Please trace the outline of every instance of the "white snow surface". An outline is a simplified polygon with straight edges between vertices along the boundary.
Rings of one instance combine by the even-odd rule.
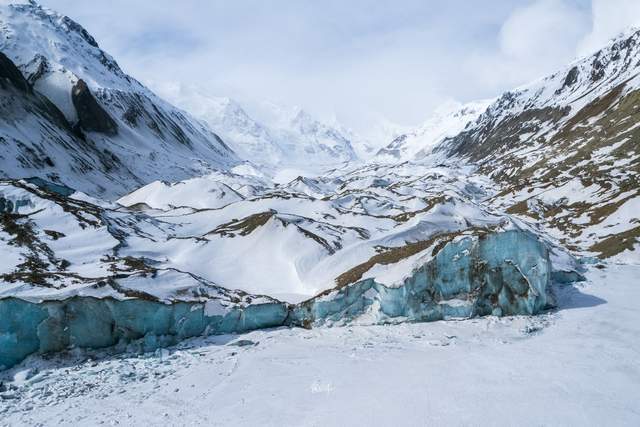
[[[478,118],[494,100],[486,100],[484,101],[476,101],[464,104],[454,101],[447,102],[435,110],[432,116],[416,129],[398,136],[384,148],[380,149],[374,159],[376,161],[388,161],[392,162],[412,160],[419,160],[429,154],[432,148],[439,144],[448,137],[456,136],[470,123]]]
[[[366,166],[335,177],[297,178],[286,184],[272,184],[254,177],[243,177],[229,173],[218,173],[174,184],[152,183],[120,199],[119,203],[139,210],[161,222],[170,235],[165,236],[144,227],[145,232],[156,235],[154,239],[131,238],[121,254],[155,260],[161,266],[190,272],[230,289],[241,289],[254,294],[286,295],[287,301],[296,302],[332,287],[337,276],[377,255],[379,248],[391,248],[429,239],[441,233],[462,232],[472,226],[507,228],[512,226],[507,216],[485,210],[477,201],[483,194],[482,183],[462,169],[456,170],[414,164],[403,166]],[[413,256],[409,261],[375,267],[362,278],[380,275],[381,280],[398,283],[420,265]],[[423,256],[419,262],[426,262],[430,257]]]
[[[22,182],[0,181],[0,195],[16,203],[29,201],[18,209],[25,218],[19,220],[21,224],[32,224],[36,238],[51,249],[51,255],[40,249],[36,255],[44,261],[55,278],[55,284],[44,287],[16,281],[0,290],[0,296],[17,296],[29,300],[58,299],[74,295],[104,295],[109,287],[96,287],[95,283],[117,270],[132,275],[126,282],[126,289],[145,292],[163,301],[173,301],[189,283],[194,289],[203,286],[217,296],[216,286],[261,295],[279,296],[289,302],[298,302],[334,287],[339,276],[385,251],[417,242],[427,242],[443,234],[473,234],[475,229],[505,230],[517,227],[509,216],[483,207],[481,200],[490,188],[467,168],[454,169],[415,164],[366,166],[329,177],[297,178],[286,184],[275,184],[264,177],[221,171],[175,183],[153,182],[120,199],[117,204],[102,204],[76,192],[68,202],[61,201],[32,185]],[[386,265],[374,265],[361,278],[378,277],[384,284],[397,285],[433,256],[431,251],[423,250],[421,256]],[[28,248],[5,247],[11,261],[6,272],[21,272],[21,258],[14,253],[34,254]],[[146,280],[145,275],[149,270],[167,272],[163,277],[176,277],[173,292],[167,280]],[[0,243],[9,242],[12,237],[0,235]],[[114,297],[123,298],[122,292],[113,292]],[[69,264],[60,268],[61,259]]]

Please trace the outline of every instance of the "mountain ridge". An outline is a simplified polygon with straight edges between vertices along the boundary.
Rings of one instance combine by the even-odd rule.
[[[30,89],[44,97],[63,114],[72,131],[39,115],[25,116],[23,112],[37,107],[27,107],[31,101],[25,100],[16,111],[6,110],[3,119],[2,133],[5,140],[12,141],[12,155],[1,158],[2,170],[1,176],[13,178],[36,176],[74,187],[91,194],[116,197],[158,178],[179,180],[199,174],[211,167],[229,168],[239,163],[238,157],[221,139],[206,126],[164,101],[137,81],[123,72],[115,60],[101,49],[93,37],[78,23],[39,5],[35,1],[21,2],[12,1],[0,4],[0,50],[22,74]],[[15,158],[24,158],[24,162],[10,163]],[[49,164],[62,165],[59,170]]]
[[[457,135],[470,123],[477,119],[484,110],[491,104],[491,100],[475,101],[464,104],[454,101],[447,102],[436,109],[430,118],[417,128],[409,132],[402,134],[377,152],[374,161],[397,161],[418,160],[428,155],[433,148],[449,137]]]
[[[559,236],[564,244],[575,249],[586,248],[603,256],[614,256],[632,250],[640,240],[640,228],[630,211],[640,203],[640,149],[637,142],[640,137],[637,127],[640,92],[640,31],[631,29],[594,53],[575,61],[556,73],[503,94],[474,122],[457,136],[445,140],[433,150],[436,155],[455,158],[478,166],[478,172],[493,178],[502,190],[491,202],[510,212],[539,221]]]

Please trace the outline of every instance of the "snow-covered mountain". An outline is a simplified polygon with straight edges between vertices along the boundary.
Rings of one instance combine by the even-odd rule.
[[[375,158],[376,154],[397,138],[404,134],[408,133],[414,130],[414,126],[401,125],[391,121],[384,117],[378,117],[370,127],[369,125],[369,130],[364,138],[363,144],[357,145],[355,149],[359,150],[359,154],[363,160],[370,161],[380,160]]]
[[[386,146],[378,151],[374,160],[393,162],[411,160],[418,160],[430,153],[431,149],[440,143],[446,138],[456,136],[471,122],[477,119],[492,101],[480,101],[463,104],[454,101],[450,101],[442,105],[434,111],[433,115],[415,130],[401,134]]]
[[[95,39],[76,22],[39,5],[35,1],[11,1],[0,2],[0,73],[3,77],[0,125],[0,141],[4,146],[0,158],[0,176],[14,178],[35,176],[55,182],[67,184],[95,195],[110,197],[120,195],[155,179],[179,180],[198,174],[213,167],[226,168],[240,162],[235,153],[205,125],[164,101],[123,71],[114,59],[101,49]]]
[[[558,72],[531,84],[503,94],[474,122],[458,135],[445,141],[436,149],[437,155],[459,162],[475,163],[479,167],[478,172],[494,179],[500,191],[491,201],[501,208],[543,224],[567,246],[574,249],[586,249],[605,257],[623,254],[637,260],[637,252],[632,252],[640,242],[640,227],[636,212],[640,204],[640,137],[638,103],[640,96],[640,31],[632,30],[609,42],[607,46],[592,55],[576,61]]]
[[[348,136],[344,135],[340,130],[315,118],[301,108],[295,107],[286,109],[279,109],[278,119],[272,126],[277,139],[281,142],[284,151],[295,160],[293,164],[285,160],[283,164],[288,166],[303,165],[311,163],[322,165],[324,169],[355,161],[357,157]]]
[[[204,91],[194,86],[174,85],[163,90],[168,99],[204,121],[232,147],[242,158],[273,171],[286,168],[318,173],[330,168],[355,161],[357,157],[352,143],[356,137],[338,125],[327,124],[315,118],[300,108],[285,108],[269,103],[262,103],[262,113],[267,117],[266,121],[255,119],[242,108],[240,104],[229,98],[211,96]]]

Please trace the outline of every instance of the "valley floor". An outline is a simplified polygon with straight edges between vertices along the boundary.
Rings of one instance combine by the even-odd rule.
[[[86,353],[65,355],[51,360],[32,358],[13,371],[0,396],[0,425],[321,425],[640,425],[640,266],[610,265],[605,270],[591,269],[587,283],[558,289],[559,311],[537,317],[493,318],[391,326],[327,328],[259,331],[243,335],[191,340],[178,347],[139,357],[96,353],[91,361]]]

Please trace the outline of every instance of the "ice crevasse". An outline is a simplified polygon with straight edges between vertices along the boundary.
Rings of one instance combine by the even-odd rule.
[[[32,354],[50,353],[72,348],[99,348],[132,343],[147,351],[174,344],[183,339],[203,335],[237,333],[272,327],[307,327],[346,323],[373,324],[403,322],[420,322],[488,315],[529,315],[539,313],[552,303],[550,294],[551,266],[546,245],[532,233],[522,230],[508,231],[462,237],[446,244],[434,257],[410,274],[399,287],[387,287],[371,279],[365,279],[339,289],[329,291],[296,305],[262,298],[259,303],[226,307],[211,311],[209,302],[178,302],[166,303],[135,298],[127,299],[85,297],[77,296],[64,300],[32,302],[13,297],[0,299],[0,368],[10,368]]]

